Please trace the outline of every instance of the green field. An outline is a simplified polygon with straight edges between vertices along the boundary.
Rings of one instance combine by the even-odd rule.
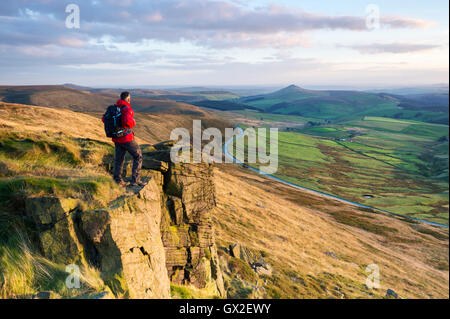
[[[318,126],[306,126],[293,132],[279,132],[279,169],[275,176],[299,185],[338,196],[353,201],[397,213],[448,225],[449,192],[448,181],[448,126],[415,121],[376,117],[365,117],[357,120]],[[258,114],[263,118],[269,118],[274,115]],[[285,121],[293,121],[290,116],[285,116]],[[281,119],[277,116],[277,122]]]
[[[240,97],[232,93],[196,93],[197,96],[200,96],[208,100],[217,101],[232,99],[235,99]]]
[[[401,98],[359,91],[323,91],[307,90],[293,85],[272,93],[240,98],[234,101],[258,109],[265,113],[279,114],[289,116],[294,115],[309,118],[339,122],[347,120],[351,118],[356,119],[366,116],[380,117],[421,121],[421,122],[440,123],[448,124],[448,110],[443,107],[436,109],[428,100],[428,106],[420,104],[419,109],[415,106],[399,107],[403,100]]]
[[[307,118],[299,116],[291,115],[289,117],[285,117],[287,116],[282,114],[262,113],[257,111],[251,110],[240,110],[238,111],[234,111],[233,113],[239,114],[249,119],[262,120],[268,122],[288,122],[293,123],[304,124],[315,119],[312,118]]]

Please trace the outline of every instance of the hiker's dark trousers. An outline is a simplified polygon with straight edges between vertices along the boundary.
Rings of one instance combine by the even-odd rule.
[[[142,159],[143,159],[141,150],[138,144],[135,140],[125,143],[115,143],[115,159],[114,178],[117,182],[122,180],[122,175],[123,167],[125,159],[126,152],[128,152],[132,155],[133,159],[132,178],[132,182],[139,181],[139,176],[142,165]]]

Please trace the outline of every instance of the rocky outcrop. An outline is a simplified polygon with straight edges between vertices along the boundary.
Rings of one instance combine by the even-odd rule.
[[[273,270],[272,266],[265,261],[265,253],[243,246],[238,243],[230,244],[228,248],[221,247],[220,261],[227,291],[227,296],[232,299],[251,298],[259,299],[263,298],[267,298],[266,291],[264,287],[267,282],[267,278],[272,276]]]
[[[217,296],[225,297],[225,290],[216,247],[214,242],[211,211],[215,206],[215,190],[213,182],[213,167],[207,164],[175,164],[170,162],[170,141],[147,148],[144,155],[142,178],[146,185],[141,188],[128,188],[126,194],[116,199],[106,207],[93,210],[83,210],[78,200],[54,197],[30,197],[26,199],[26,216],[31,225],[38,246],[45,257],[59,264],[76,264],[93,266],[99,270],[103,280],[117,297],[144,298],[170,298],[170,282],[180,285],[192,285],[200,289],[206,288]],[[129,169],[131,165],[125,165],[125,170]]]
[[[161,210],[161,193],[156,179],[150,179],[142,189],[134,191],[115,200],[109,207],[95,210],[85,211],[77,210],[76,201],[51,197],[33,197],[26,199],[26,214],[32,219],[37,236],[39,245],[44,256],[55,262],[65,264],[90,264],[99,269],[103,280],[117,296],[135,298],[170,298],[170,287],[165,264],[165,254],[160,232]]]
[[[161,209],[160,192],[156,182],[151,179],[146,186],[131,196],[126,196],[118,199],[109,208],[82,212],[77,217],[81,238],[85,240],[90,249],[85,253],[88,257],[101,271],[103,280],[118,294],[127,294],[132,298],[170,298],[170,288],[165,266],[165,255],[160,234]]]
[[[213,236],[213,230],[211,216],[211,210],[216,206],[215,195],[215,188],[213,182],[213,166],[206,164],[187,164],[181,163],[175,164],[170,161],[170,142],[156,144],[154,151],[144,153],[144,169],[148,162],[163,162],[162,167],[168,167],[167,171],[162,170],[164,178],[162,202],[161,229],[162,238],[166,254],[166,264],[169,277],[173,283],[181,285],[192,285],[198,288],[211,288],[217,295],[225,297],[225,293],[218,255]]]

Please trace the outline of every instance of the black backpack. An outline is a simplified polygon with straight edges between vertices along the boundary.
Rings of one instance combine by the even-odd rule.
[[[107,137],[114,138],[118,138],[132,133],[132,130],[128,129],[124,129],[122,126],[122,120],[121,116],[122,114],[122,110],[128,107],[121,108],[116,105],[110,105],[107,109],[104,115],[104,126],[105,132]]]

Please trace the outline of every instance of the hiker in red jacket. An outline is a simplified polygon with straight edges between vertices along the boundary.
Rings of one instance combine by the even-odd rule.
[[[129,184],[122,180],[122,173],[126,152],[129,152],[133,158],[132,178],[130,186],[143,186],[144,184],[140,181],[139,176],[142,165],[142,159],[143,159],[141,150],[134,138],[134,133],[131,129],[135,126],[134,113],[130,104],[131,96],[129,92],[123,92],[116,104],[121,108],[121,113],[122,127],[130,132],[126,135],[116,138],[112,138],[112,140],[115,144],[115,156],[114,179],[119,185],[126,186]]]

